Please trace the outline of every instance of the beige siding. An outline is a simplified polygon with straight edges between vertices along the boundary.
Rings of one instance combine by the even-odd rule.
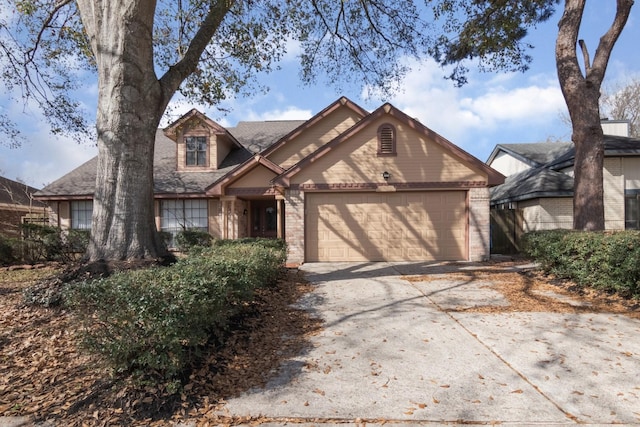
[[[398,261],[467,260],[467,224],[466,191],[432,191],[427,192],[369,193],[312,193],[306,195],[306,260],[330,262],[347,261]]]
[[[208,205],[208,212],[209,218],[208,225],[209,233],[215,238],[222,238],[222,212],[221,203],[219,199],[210,199]]]
[[[71,225],[70,202],[66,201],[59,202],[58,210],[58,214],[59,226],[63,229],[70,229]]]
[[[333,139],[359,121],[360,117],[354,112],[346,107],[341,107],[326,117],[310,128],[305,130],[293,140],[289,141],[271,154],[267,156],[268,159],[286,169],[292,166],[303,158],[312,153],[320,147]]]
[[[384,118],[356,135],[353,140],[346,141],[311,164],[292,178],[292,183],[308,184],[329,183],[366,183],[370,182],[384,184],[381,174],[385,171],[390,172],[389,184],[400,182],[446,182],[469,181],[486,181],[486,176],[469,167],[433,141],[429,141],[421,134],[399,122],[394,122],[388,118]],[[378,157],[377,129],[379,124],[391,122],[396,127],[397,143],[397,156],[385,157]]]
[[[488,259],[490,255],[490,195],[489,188],[471,188],[468,197],[469,210],[468,249],[468,259],[472,261],[482,261]]]
[[[234,146],[228,139],[227,137],[219,135],[211,135],[211,141],[216,141],[211,143],[213,147],[215,145],[216,149],[211,151],[215,151],[215,163],[214,160],[214,155],[210,156],[211,163],[209,163],[217,169],[227,156]]]
[[[610,230],[620,230],[625,228],[625,204],[624,202],[625,178],[623,174],[623,158],[617,157],[604,159],[603,179],[604,195],[605,225],[605,229]]]
[[[509,176],[532,168],[527,164],[509,154],[504,152],[500,152],[494,159],[489,166],[501,173],[505,176]]]
[[[517,207],[523,210],[523,232],[557,229],[569,229],[573,228],[573,206],[572,198],[544,198],[542,199],[536,199],[524,202],[520,202]]]
[[[244,176],[235,181],[230,188],[245,188],[268,187],[271,185],[270,182],[276,175],[274,172],[267,168],[262,165],[258,165],[250,171]]]

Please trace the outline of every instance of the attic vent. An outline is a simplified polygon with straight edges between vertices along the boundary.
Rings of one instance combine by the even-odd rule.
[[[396,155],[396,134],[395,129],[392,125],[388,124],[382,124],[378,129],[378,155]]]

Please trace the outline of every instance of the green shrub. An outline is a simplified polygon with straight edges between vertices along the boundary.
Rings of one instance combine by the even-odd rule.
[[[23,244],[22,258],[26,262],[32,263],[50,260],[55,260],[59,259],[63,251],[63,240],[60,228],[45,225],[29,223],[22,224]]]
[[[267,244],[253,244],[222,245],[204,249],[178,261],[170,266],[118,273],[106,278],[70,286],[65,293],[66,304],[75,312],[83,325],[83,341],[86,347],[103,356],[114,370],[121,372],[131,372],[151,380],[169,380],[175,377],[198,356],[200,348],[212,339],[219,341],[223,340],[231,318],[240,310],[242,303],[251,299],[256,289],[274,281],[280,272],[286,256],[286,250],[271,248]]]
[[[600,289],[618,292],[626,296],[640,296],[640,232],[634,231],[606,232],[584,232],[561,230],[553,230],[528,233],[524,235],[524,252],[536,260],[545,271],[552,273],[562,278],[568,278],[583,286],[589,286]]]
[[[0,235],[0,265],[9,265],[15,262],[17,258],[16,253],[16,239],[9,238],[2,235]]]
[[[182,252],[188,252],[194,248],[199,247],[207,247],[211,246],[213,238],[208,232],[197,229],[189,229],[178,232],[175,238],[176,245],[178,250]]]

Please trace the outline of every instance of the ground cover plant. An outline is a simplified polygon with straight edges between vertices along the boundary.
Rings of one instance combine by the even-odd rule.
[[[615,292],[626,297],[640,297],[640,231],[594,232],[583,232],[568,230],[552,230],[528,233],[524,235],[524,252],[536,260],[544,271],[572,281],[581,286],[586,286],[610,292]]]

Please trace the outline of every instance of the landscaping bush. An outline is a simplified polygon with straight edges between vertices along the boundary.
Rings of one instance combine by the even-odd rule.
[[[198,356],[200,349],[212,339],[218,342],[223,340],[231,318],[238,313],[243,303],[251,299],[256,289],[274,281],[282,268],[287,250],[274,248],[265,243],[223,245],[207,248],[180,260],[168,267],[154,267],[149,269],[117,273],[107,278],[77,284],[69,287],[65,294],[67,305],[77,314],[83,326],[83,341],[87,348],[103,356],[115,371],[129,372],[154,380],[172,380]]]
[[[560,277],[570,279],[582,286],[589,286],[600,289],[617,292],[624,296],[640,296],[640,232],[636,231],[604,232],[583,232],[564,230],[554,230],[528,233],[524,235],[524,252],[536,260],[544,270]]]
[[[63,251],[63,241],[61,229],[56,227],[45,225],[29,223],[21,224],[23,237],[22,259],[26,262],[33,263],[50,260],[55,260],[59,259]]]
[[[16,252],[15,248],[17,243],[16,239],[9,238],[2,235],[0,235],[0,265],[10,265],[16,261]]]
[[[211,246],[213,238],[208,232],[196,229],[188,229],[180,232],[176,234],[175,240],[178,250],[182,252],[188,252],[194,248],[201,247],[207,247]]]

